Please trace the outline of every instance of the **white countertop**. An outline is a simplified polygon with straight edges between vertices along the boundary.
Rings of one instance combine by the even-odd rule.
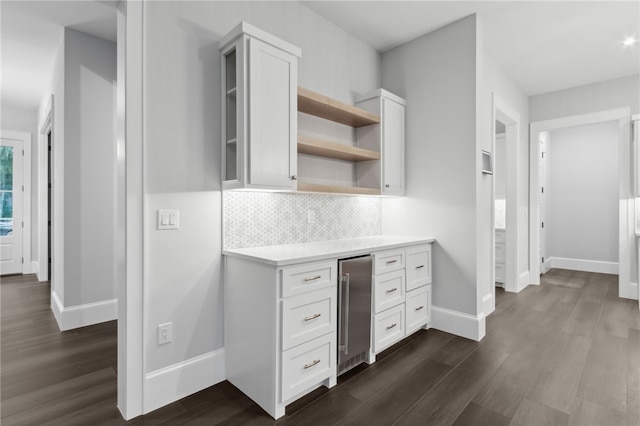
[[[341,258],[365,254],[375,251],[391,249],[409,245],[435,242],[435,238],[379,235],[376,236],[346,239],[301,243],[227,250],[223,250],[223,255],[239,257],[265,263],[276,266],[282,266],[299,263],[334,258]]]

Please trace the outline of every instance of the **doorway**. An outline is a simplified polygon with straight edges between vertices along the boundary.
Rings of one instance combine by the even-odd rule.
[[[38,148],[38,165],[40,170],[38,184],[39,192],[38,196],[39,210],[38,220],[40,232],[39,243],[39,257],[41,265],[38,271],[38,281],[52,281],[52,291],[54,287],[53,279],[54,268],[53,264],[54,250],[54,238],[55,234],[53,217],[55,196],[54,189],[54,152],[55,136],[53,124],[54,122],[54,96],[51,94],[46,110],[46,117],[41,127]]]
[[[19,137],[12,137],[4,132],[0,141],[0,275],[19,274],[23,273],[23,188],[23,139]]]
[[[631,154],[630,131],[630,114],[628,108],[624,108],[594,113],[536,122],[531,124],[530,141],[539,141],[541,135],[555,130],[578,126],[602,123],[611,121],[615,122],[618,129],[618,174],[617,178],[618,188],[618,228],[616,234],[618,245],[617,267],[619,278],[619,296],[635,299],[637,292],[637,284],[632,259],[637,257],[633,228],[633,207],[631,188]],[[529,203],[530,225],[530,258],[531,280],[533,284],[539,284],[542,270],[540,244],[542,236],[542,220],[539,196],[542,190],[541,181],[541,163],[542,155],[540,143],[530,143],[530,199]]]

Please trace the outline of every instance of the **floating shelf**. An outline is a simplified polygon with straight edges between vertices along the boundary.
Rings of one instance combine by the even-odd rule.
[[[310,192],[333,193],[347,194],[366,195],[381,195],[381,190],[374,188],[369,188],[345,186],[336,185],[320,184],[307,183],[299,181],[297,187],[297,191],[302,192]]]
[[[341,144],[303,135],[298,135],[297,141],[298,153],[308,154],[322,157],[350,161],[360,161],[379,160],[381,157],[379,152]]]
[[[380,123],[380,116],[342,102],[298,86],[298,111],[322,118],[353,127],[360,127]]]

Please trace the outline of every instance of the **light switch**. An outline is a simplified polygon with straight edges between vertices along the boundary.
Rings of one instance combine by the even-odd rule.
[[[157,230],[175,230],[179,229],[179,210],[157,210]]]

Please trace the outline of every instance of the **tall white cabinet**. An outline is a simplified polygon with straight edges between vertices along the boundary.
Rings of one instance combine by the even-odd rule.
[[[222,57],[222,89],[223,93],[222,124],[223,153],[222,158],[223,189],[251,189],[296,190],[297,170],[297,151],[296,147],[297,125],[297,61],[301,54],[300,49],[243,21],[220,41],[220,49]]]

